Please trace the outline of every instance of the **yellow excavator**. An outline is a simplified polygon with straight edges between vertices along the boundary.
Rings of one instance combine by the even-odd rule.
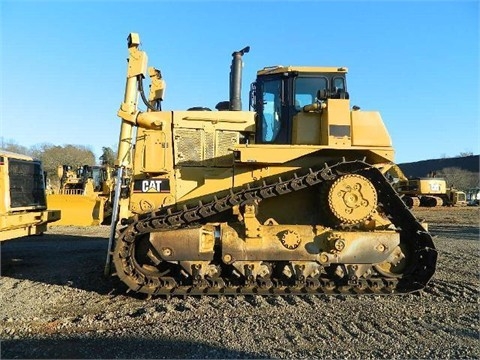
[[[467,206],[466,194],[465,192],[452,188],[448,188],[446,180],[442,178],[430,177],[422,177],[406,179],[405,177],[396,183],[395,187],[399,194],[403,196],[402,198],[406,205],[410,208],[421,206],[422,207],[458,206]]]
[[[395,168],[391,139],[379,113],[350,106],[346,67],[274,66],[260,69],[250,88],[249,112],[242,110],[241,89],[243,57],[251,48],[233,52],[230,74],[230,96],[228,101],[220,101],[214,109],[195,105],[184,111],[161,110],[166,84],[160,71],[147,65],[147,54],[139,48],[140,36],[132,32],[128,38],[128,58],[125,96],[117,114],[121,119],[112,222],[105,271],[117,275],[129,291],[166,296],[259,294],[264,295],[309,294],[395,294],[419,291],[425,287],[435,272],[437,253],[430,234],[405,205],[388,180]],[[145,94],[143,82],[148,73],[150,80],[149,95]],[[137,102],[140,97],[148,110],[140,112]]]
[[[91,166],[85,165],[74,168],[68,165],[60,165],[57,169],[57,174],[60,181],[60,186],[47,194],[47,202],[51,208],[61,209],[62,213],[62,219],[54,224],[56,225],[95,226],[103,224],[108,220],[111,213],[111,200],[113,184],[112,169],[107,166]]]
[[[61,218],[61,211],[57,209],[47,210],[46,194],[45,187],[45,178],[41,161],[25,155],[2,150],[0,152],[0,241],[4,241],[26,236],[35,235],[40,235],[47,231],[47,226],[52,224]]]

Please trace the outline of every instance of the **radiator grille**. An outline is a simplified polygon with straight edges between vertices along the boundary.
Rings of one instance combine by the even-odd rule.
[[[215,150],[214,133],[212,132],[204,132],[205,145],[204,150],[204,165],[207,166],[212,166],[214,165],[213,160],[215,156]]]
[[[232,166],[232,151],[230,149],[239,142],[239,132],[218,130],[206,131],[204,129],[174,128],[175,150],[175,164],[185,166],[223,166],[227,167]]]
[[[12,158],[9,158],[8,169],[10,188],[10,208],[27,207],[46,207],[45,187],[43,173],[40,162],[36,161],[30,161]]]
[[[178,128],[174,130],[175,144],[175,163],[183,165],[201,165],[200,162],[202,162],[204,157],[202,152],[203,146],[203,129],[192,129]]]
[[[238,144],[239,140],[239,133],[231,131],[217,131],[217,141],[216,156],[215,165],[220,166],[232,166],[233,161],[233,157],[231,149],[232,149],[234,145]]]

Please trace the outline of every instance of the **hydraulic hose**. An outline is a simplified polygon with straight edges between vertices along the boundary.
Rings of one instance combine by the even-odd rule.
[[[138,85],[138,89],[140,93],[142,99],[147,108],[153,111],[156,111],[161,110],[161,106],[157,100],[158,108],[156,108],[150,104],[145,95],[143,87],[143,77],[142,75],[138,75],[137,78]]]

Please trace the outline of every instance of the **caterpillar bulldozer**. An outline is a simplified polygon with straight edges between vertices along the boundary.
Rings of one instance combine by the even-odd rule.
[[[0,150],[0,201],[0,241],[4,241],[26,236],[36,235],[40,235],[47,231],[47,226],[57,221],[61,218],[61,211],[57,209],[55,210],[47,210],[44,174],[41,162],[28,156],[3,150]]]
[[[389,181],[389,171],[395,168],[391,139],[379,113],[350,107],[346,67],[273,66],[260,69],[250,88],[249,112],[242,110],[241,91],[243,56],[250,51],[249,47],[233,52],[230,70],[230,100],[218,102],[215,111],[198,105],[184,111],[161,110],[166,86],[160,70],[147,66],[147,54],[139,48],[140,41],[138,33],[128,35],[128,57],[125,95],[117,114],[121,118],[112,222],[104,273],[118,276],[129,291],[155,296],[223,295],[350,294],[396,294],[421,291],[435,273],[437,251],[424,223],[419,222],[405,205]],[[143,80],[148,74],[150,78],[149,95],[144,93]],[[148,110],[140,112],[137,101],[140,97]]]
[[[62,218],[53,225],[96,226],[108,222],[111,212],[111,199],[113,186],[112,169],[107,166],[90,166],[86,165],[80,166],[75,169],[69,165],[59,165],[57,169],[57,174],[60,181],[59,188],[47,193],[47,202],[51,208],[61,209],[62,213]]]
[[[442,178],[427,177],[423,178],[404,179],[397,182],[395,187],[398,193],[404,196],[402,198],[408,208],[419,207],[417,206],[428,207],[453,206],[467,206],[466,194],[465,192],[452,188],[448,188],[446,180]]]

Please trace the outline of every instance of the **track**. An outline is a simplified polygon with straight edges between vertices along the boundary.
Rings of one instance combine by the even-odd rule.
[[[356,161],[345,161],[316,170],[310,169],[307,174],[294,176],[287,180],[280,179],[276,182],[253,188],[247,187],[234,191],[205,204],[201,202],[193,206],[184,205],[183,209],[179,210],[173,207],[161,209],[155,212],[141,216],[119,232],[113,256],[113,261],[117,270],[116,274],[131,290],[152,295],[180,296],[195,295],[244,295],[248,294],[271,295],[346,294],[400,294],[422,290],[435,272],[437,254],[431,237],[408,209],[380,171],[380,170],[362,161]],[[234,281],[228,276],[221,276],[198,282],[186,279],[171,268],[163,273],[150,266],[147,270],[138,264],[134,255],[139,241],[151,232],[185,228],[198,223],[206,223],[211,218],[228,210],[237,205],[242,205],[253,200],[262,200],[283,195],[318,185],[326,181],[332,181],[342,175],[352,173],[362,175],[372,183],[377,191],[379,208],[383,214],[387,216],[400,233],[401,242],[409,249],[409,267],[399,277],[376,275],[359,281],[355,284],[349,284],[326,274],[313,278],[290,280],[279,277],[260,282],[245,281],[239,283]],[[220,260],[216,260],[223,273],[225,269]],[[339,227],[346,228],[340,223]]]

